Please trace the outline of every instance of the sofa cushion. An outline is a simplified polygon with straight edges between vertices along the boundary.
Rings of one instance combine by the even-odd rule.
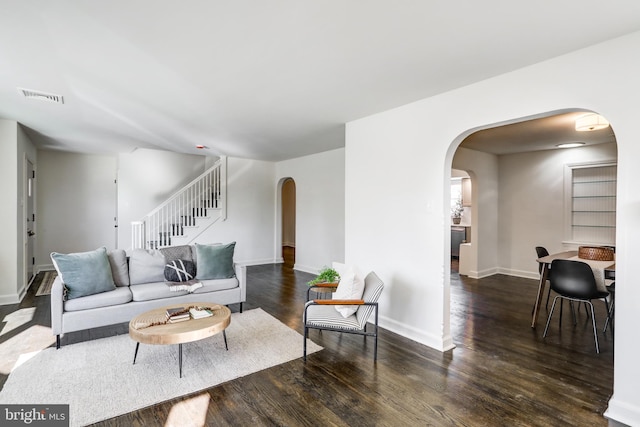
[[[196,278],[200,280],[215,279],[220,279],[231,278],[235,276],[235,271],[233,267],[233,258],[236,241],[228,244],[222,245],[218,244],[214,245],[205,245],[195,244],[196,252],[197,271]]]
[[[114,290],[97,294],[81,297],[66,301],[64,304],[64,311],[78,311],[109,306],[124,304],[132,301],[132,295],[129,287],[116,287]]]
[[[189,245],[183,245],[179,246],[171,246],[158,249],[164,255],[166,263],[176,260],[180,259],[182,260],[193,261],[192,247]]]
[[[192,252],[193,260],[196,265],[196,270],[197,268],[198,261],[197,258],[197,253],[196,244],[193,244],[189,246],[191,246]],[[210,244],[206,244],[206,246],[222,246],[222,243],[208,243]]]
[[[63,254],[55,252],[51,252],[51,258],[58,273],[67,290],[66,299],[72,299],[95,294],[114,290],[115,286],[108,257],[106,248],[102,247],[93,251],[78,253]]]
[[[125,286],[129,286],[129,272],[127,259],[125,250],[120,249],[116,249],[108,253],[108,258],[110,265],[115,285],[119,287]]]
[[[160,251],[156,250],[134,249],[129,254],[129,266],[130,284],[135,285],[147,283],[164,282],[164,273],[165,259],[163,255]]]
[[[239,286],[238,278],[234,277],[233,278],[210,280],[199,280],[203,285],[203,287],[197,289],[192,293],[198,294],[218,291],[235,288]]]
[[[164,269],[164,277],[166,281],[173,282],[184,282],[189,281],[195,278],[196,272],[196,268],[195,264],[191,261],[178,259],[167,263]]]
[[[131,290],[133,301],[144,301],[167,298],[168,299],[174,297],[188,294],[187,290],[172,291],[168,285],[164,281],[162,282],[148,283],[135,285],[128,288]],[[169,299],[167,303],[168,304],[172,303]]]

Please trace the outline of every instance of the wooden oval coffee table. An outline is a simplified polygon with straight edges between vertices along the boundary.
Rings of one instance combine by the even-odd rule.
[[[133,318],[129,324],[129,335],[136,343],[133,364],[135,363],[140,343],[158,345],[179,344],[179,367],[180,377],[182,377],[182,344],[200,340],[222,332],[226,349],[228,350],[226,334],[225,330],[230,323],[231,311],[225,306],[209,303],[198,302],[186,304],[175,304],[148,311]],[[200,319],[192,319],[176,323],[157,324],[150,326],[145,325],[164,322],[166,318],[166,312],[168,308],[189,307],[193,306],[210,308],[214,315]]]

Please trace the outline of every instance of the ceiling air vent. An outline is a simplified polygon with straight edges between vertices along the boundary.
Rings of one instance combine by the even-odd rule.
[[[29,89],[18,88],[19,92],[24,96],[29,99],[41,100],[46,101],[62,104],[64,103],[62,95],[58,95]]]

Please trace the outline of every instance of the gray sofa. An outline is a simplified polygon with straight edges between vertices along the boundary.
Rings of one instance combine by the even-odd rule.
[[[56,347],[60,348],[60,337],[63,333],[127,322],[135,316],[149,310],[172,304],[202,302],[216,303],[226,305],[239,303],[242,313],[242,305],[246,298],[246,266],[234,263],[231,258],[225,276],[232,276],[212,279],[196,277],[195,281],[203,285],[193,291],[173,289],[165,279],[165,267],[175,249],[183,255],[191,250],[193,263],[198,271],[210,270],[203,263],[207,262],[204,256],[199,261],[196,257],[196,245],[176,247],[159,250],[144,250],[140,249],[126,253],[122,249],[109,252],[102,248],[108,259],[113,285],[109,290],[82,296],[76,296],[70,299],[71,291],[63,281],[65,276],[73,279],[78,283],[78,278],[65,271],[61,271],[63,263],[58,259],[58,264],[54,257],[61,254],[52,253],[52,259],[59,273],[52,286],[51,295],[51,322],[52,332],[56,337]],[[96,270],[102,276],[109,276],[109,271],[100,273],[100,269],[92,268],[93,278]],[[200,245],[199,249],[205,248],[209,245]],[[85,253],[64,255],[69,256],[86,254]]]

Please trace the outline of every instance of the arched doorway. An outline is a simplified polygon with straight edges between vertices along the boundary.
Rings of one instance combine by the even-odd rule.
[[[451,168],[467,171],[473,179],[473,202],[469,209],[473,212],[471,229],[474,257],[478,262],[469,276],[476,278],[486,277],[501,271],[507,274],[537,279],[535,264],[531,268],[530,276],[526,274],[534,247],[542,243],[551,251],[558,252],[577,248],[569,247],[580,239],[571,236],[571,211],[564,182],[566,165],[617,162],[617,146],[615,135],[610,127],[592,132],[576,132],[575,120],[589,112],[582,110],[563,110],[518,119],[465,132],[466,136],[460,141],[453,156]],[[578,141],[582,144],[574,149],[562,148],[560,144]],[[515,266],[503,268],[500,264],[510,258]],[[512,250],[514,247],[522,249],[515,256]],[[614,241],[600,243],[615,245]],[[590,244],[599,240],[589,240]]]
[[[281,202],[282,224],[281,222],[282,255],[284,266],[288,268],[293,268],[295,264],[296,220],[296,190],[295,181],[291,178],[287,178],[282,182],[281,195]]]
[[[575,120],[589,112],[563,110],[514,120],[504,124],[495,124],[465,132],[451,145],[455,150],[450,167],[467,171],[473,179],[473,228],[472,246],[476,263],[468,277],[481,280],[472,283],[480,287],[488,283],[482,279],[500,281],[500,295],[521,291],[520,285],[537,284],[538,276],[535,246],[545,246],[552,253],[574,250],[581,244],[596,242],[602,245],[615,245],[615,231],[607,238],[600,232],[586,239],[581,228],[588,226],[580,222],[585,215],[593,217],[610,216],[611,212],[592,214],[598,207],[577,208],[572,190],[575,183],[566,171],[574,167],[597,168],[617,163],[617,140],[611,127],[589,132],[576,132]],[[577,353],[575,349],[584,344],[577,339],[570,342],[565,330],[565,335],[557,334],[555,343],[547,338],[545,346],[559,355],[566,351],[572,358]],[[534,345],[538,345],[548,313],[544,308],[530,337]],[[609,370],[613,365],[613,337],[607,334],[606,351],[609,357],[600,357],[595,363],[607,364]],[[445,280],[445,301],[454,300],[452,272]],[[535,301],[533,297],[517,310],[527,322],[531,318],[530,310]],[[463,324],[475,336],[484,332],[477,324]],[[565,126],[554,136],[545,137],[553,126]],[[602,311],[598,320],[600,338],[605,315]],[[585,335],[586,348],[591,348],[593,335]],[[559,145],[576,142],[583,144],[570,149]],[[460,328],[464,320],[451,328],[451,335],[456,336],[455,327]],[[522,322],[513,325],[514,328],[529,328]],[[591,225],[596,230],[600,230],[604,224]],[[460,306],[460,299],[448,307]],[[449,320],[456,317],[449,313]]]

